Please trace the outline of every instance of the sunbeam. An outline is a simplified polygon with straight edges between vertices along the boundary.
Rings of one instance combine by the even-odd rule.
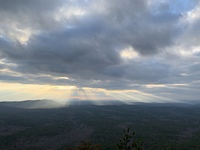
[[[5,101],[7,100],[11,100],[15,98],[15,100],[22,100],[47,99],[52,99],[60,102],[64,102],[72,97],[71,96],[71,95],[76,87],[68,86],[62,86],[44,85],[25,84],[21,84],[15,83],[17,84],[9,83],[0,83],[0,87],[4,87],[2,88],[0,88],[0,99]]]

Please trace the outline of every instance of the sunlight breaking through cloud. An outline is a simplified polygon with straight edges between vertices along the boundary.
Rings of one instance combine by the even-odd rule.
[[[79,0],[56,0],[12,1],[2,0],[0,7],[0,82],[2,86],[0,88],[0,100],[41,99],[56,99],[65,101],[69,99],[92,100],[105,100],[118,99],[126,103],[133,101],[153,102],[174,101],[197,101],[200,96],[199,90],[200,62],[200,34],[199,30],[200,18],[199,16],[200,4],[198,0],[165,0],[161,1],[157,0],[126,0],[122,1],[118,0],[103,1],[89,0],[85,1]]]

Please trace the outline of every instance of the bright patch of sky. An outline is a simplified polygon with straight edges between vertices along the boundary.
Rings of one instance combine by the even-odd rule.
[[[193,9],[194,9],[196,5],[194,1],[192,0],[170,0],[169,4],[170,10],[174,13],[185,13],[192,10]]]
[[[149,1],[150,7],[150,9],[153,11],[151,12],[156,14],[160,13],[165,12],[177,14],[183,14],[189,11],[190,11],[196,7],[196,5],[195,0],[151,0]]]
[[[121,57],[125,59],[131,59],[139,57],[139,55],[132,47],[128,47],[124,49],[120,52]]]

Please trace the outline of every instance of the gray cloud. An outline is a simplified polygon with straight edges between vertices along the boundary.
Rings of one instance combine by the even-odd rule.
[[[199,47],[199,36],[198,32],[199,18],[192,22],[187,21],[186,17],[188,11],[194,10],[199,8],[198,1],[191,1],[191,6],[188,0],[184,3],[177,1],[183,6],[178,8],[174,5],[173,1],[167,0],[163,3],[159,2],[155,4],[150,0],[131,0],[119,1],[121,0],[102,1],[98,3],[95,1],[66,1],[62,0],[56,1],[50,0],[35,0],[37,1],[21,0],[14,1],[6,0],[2,0],[0,8],[0,17],[1,21],[0,30],[0,66],[0,80],[25,83],[69,85],[74,85],[78,87],[82,87],[86,86],[90,87],[112,89],[139,89],[148,92],[157,92],[148,90],[141,88],[146,84],[164,84],[197,82],[199,79],[199,51],[192,53],[192,46]],[[121,57],[121,52],[130,46],[137,55],[137,57],[125,58]],[[187,47],[191,52],[190,56],[183,56],[180,52],[180,48],[187,52]],[[73,14],[73,11],[83,11],[84,13],[80,15]],[[20,73],[20,78],[8,72]],[[4,71],[5,67],[8,71],[6,76]],[[57,77],[68,77],[68,80]],[[56,19],[55,15],[59,15],[60,19]],[[23,44],[23,38],[28,39]],[[72,12],[67,11],[73,8]]]

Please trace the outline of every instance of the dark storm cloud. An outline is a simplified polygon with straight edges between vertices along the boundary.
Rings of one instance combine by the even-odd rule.
[[[14,82],[12,81],[17,82],[23,82],[23,79],[25,78],[21,77],[14,76],[8,75],[2,75],[1,73],[0,77],[0,81],[1,80],[9,82]]]
[[[90,41],[85,40],[84,37],[79,36],[73,37],[69,36],[75,31],[65,31],[61,32],[56,32],[45,34],[41,34],[35,37],[31,38],[27,46],[23,46],[18,43],[13,44],[12,42],[7,42],[3,40],[5,47],[7,43],[7,48],[2,49],[1,55],[7,58],[18,65],[17,67],[13,68],[16,71],[27,73],[44,73],[49,74],[47,73],[67,74],[77,76],[84,78],[89,78],[87,77],[93,78],[105,68],[111,65],[116,65],[120,63],[120,59],[118,54],[114,50],[111,46],[108,45],[103,47],[94,41],[90,40]]]
[[[6,0],[1,2],[0,9],[0,20],[1,18],[0,31],[3,37],[0,37],[0,59],[8,69],[14,72],[19,73],[23,76],[23,83],[40,83],[61,84],[81,86],[98,87],[110,89],[124,89],[139,88],[138,84],[163,83],[176,82],[181,83],[183,79],[187,79],[188,82],[194,78],[199,66],[199,60],[196,64],[184,65],[177,53],[169,52],[177,44],[184,42],[190,45],[193,42],[199,45],[198,38],[199,40],[198,27],[198,19],[191,26],[184,22],[185,13],[195,8],[197,4],[190,8],[184,7],[180,9],[173,6],[171,1],[159,2],[155,4],[149,0],[124,0],[98,1],[67,1],[61,0],[57,1],[49,0],[38,0],[34,1],[26,0],[18,0],[16,1]],[[77,15],[66,16],[56,21],[55,14],[65,6],[67,11],[61,15],[67,15],[68,7],[79,8],[84,10],[85,14],[79,16]],[[138,58],[125,59],[121,55],[121,50],[130,47],[138,53]],[[23,32],[27,28],[31,31],[30,35],[25,44],[18,39]],[[192,73],[192,77],[185,78],[180,75],[188,72]],[[59,79],[55,77],[69,77],[69,80]],[[195,41],[189,42],[192,36],[194,36]],[[5,80],[6,76],[2,76],[1,80]],[[192,63],[191,59],[188,63]],[[8,76],[6,80],[10,80]],[[11,63],[16,65],[9,65]]]
[[[114,1],[110,2],[110,1],[106,3],[106,11],[101,18],[105,18],[103,24],[107,26],[109,33],[114,33],[114,36],[107,33],[105,39],[110,41],[110,38],[116,42],[133,46],[137,51],[143,55],[149,55],[154,54],[158,52],[168,46],[173,44],[173,40],[177,35],[176,33],[180,32],[181,29],[177,25],[178,21],[182,14],[175,14],[169,11],[165,12],[167,10],[161,10],[156,14],[149,8],[146,1],[131,1],[127,0],[125,1]]]
[[[21,34],[25,34],[24,28],[25,29],[33,32],[30,34],[34,34],[37,32],[44,31],[49,32],[49,31],[57,28],[57,29],[64,25],[64,23],[72,21],[67,17],[61,19],[63,20],[57,20],[56,16],[60,14],[59,13],[63,8],[64,7],[68,7],[69,9],[72,7],[76,7],[73,1],[59,0],[54,1],[54,0],[18,0],[14,1],[10,0],[1,0],[0,3],[0,18],[1,22],[0,27],[0,33],[14,37],[18,36]],[[63,12],[64,15],[67,12]]]
[[[34,22],[35,21],[40,21],[45,18],[48,14],[49,13],[53,12],[64,4],[66,4],[67,3],[63,0],[55,0],[57,1],[49,0],[33,0],[35,1],[29,0],[14,0],[16,1],[8,0],[1,0],[0,3],[1,3],[0,8],[1,16],[0,14],[1,20],[2,21],[9,21],[10,23],[14,23],[11,21],[19,21],[18,24],[22,23],[26,23],[25,24],[21,24],[21,26],[25,26],[31,22],[34,23]],[[40,22],[38,23],[43,23],[45,22]],[[38,22],[36,22],[35,23],[36,25]]]

